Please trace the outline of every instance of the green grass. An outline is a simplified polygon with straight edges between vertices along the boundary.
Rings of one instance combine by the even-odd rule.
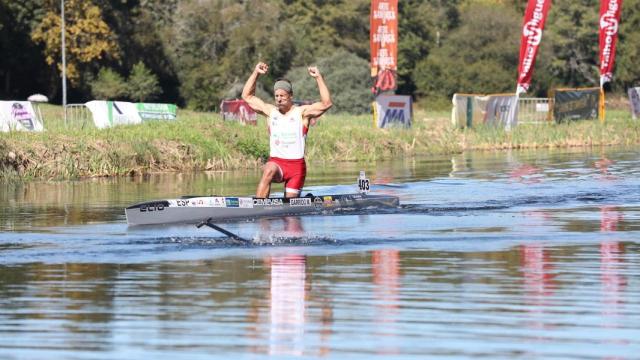
[[[257,126],[244,126],[235,122],[224,122],[218,114],[180,110],[176,122],[147,122],[140,125],[121,126],[98,131],[92,124],[64,124],[61,106],[44,105],[42,109],[47,131],[40,133],[13,132],[0,134],[0,182],[17,181],[36,178],[57,179],[138,174],[152,172],[237,169],[259,167],[268,155],[268,137],[264,119],[260,119]],[[412,129],[376,129],[371,115],[326,115],[310,130],[307,142],[307,158],[309,162],[371,161],[387,158],[427,154],[448,154],[471,150],[614,145],[640,145],[640,121],[633,121],[626,110],[609,110],[605,124],[595,121],[582,121],[563,124],[521,124],[511,132],[482,126],[471,129],[456,129],[451,126],[449,111],[425,111],[417,109],[414,114]]]

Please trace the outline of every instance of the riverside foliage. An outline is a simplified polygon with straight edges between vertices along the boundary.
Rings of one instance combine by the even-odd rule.
[[[82,0],[66,0],[67,37],[70,84],[69,102],[87,102],[110,88],[109,79],[130,79],[140,61],[150,71],[143,78],[133,77],[143,84],[157,79],[159,87],[153,94],[158,102],[168,102],[199,110],[214,110],[223,98],[233,95],[259,60],[268,62],[272,71],[259,85],[258,93],[268,92],[273,80],[282,76],[295,77],[305,66],[322,63],[323,74],[344,73],[334,87],[351,90],[336,94],[334,112],[359,112],[343,105],[355,98],[370,96],[366,64],[369,56],[369,0],[310,1],[306,0]],[[526,0],[400,0],[399,7],[398,93],[412,95],[431,104],[448,99],[454,93],[487,93],[514,92],[516,78],[520,29]],[[60,0],[0,0],[0,98],[23,99],[34,93],[44,93],[55,102],[60,101]],[[550,10],[536,66],[530,95],[543,96],[553,87],[585,87],[598,85],[598,0],[554,2]],[[636,60],[640,54],[640,0],[624,0],[623,5],[615,72],[611,90],[621,93],[640,82],[640,70]],[[109,100],[132,100],[142,96],[113,86],[114,94]],[[334,55],[344,53],[356,58],[335,61]]]
[[[0,180],[14,180],[38,178],[55,179],[124,175],[138,175],[151,172],[221,170],[259,167],[268,155],[268,137],[264,120],[260,118],[257,126],[244,126],[236,122],[224,122],[218,114],[181,110],[177,122],[158,121],[99,130],[90,125],[80,126],[68,126],[64,124],[61,106],[44,106],[44,114],[46,131],[41,133],[16,132],[0,134]],[[307,158],[310,163],[320,165],[324,162],[349,161],[367,162],[394,157],[407,157],[432,154],[453,154],[468,150],[492,150],[538,148],[558,148],[640,144],[640,121],[632,120],[627,110],[609,110],[605,124],[595,121],[581,121],[562,124],[549,123],[520,125],[510,132],[495,128],[481,127],[470,129],[452,128],[448,112],[429,112],[419,109],[414,114],[413,128],[384,130],[374,128],[372,116],[368,115],[324,115],[310,131],[307,143]]]

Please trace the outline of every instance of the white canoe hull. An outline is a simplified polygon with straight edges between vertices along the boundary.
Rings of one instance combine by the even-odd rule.
[[[398,197],[390,195],[371,195],[359,194],[311,196],[296,198],[274,198],[228,197],[209,196],[203,197],[187,197],[179,199],[161,200],[146,202],[130,206],[125,209],[128,225],[155,225],[179,223],[195,224],[210,219],[214,221],[244,218],[252,218],[320,213],[324,211],[358,209],[366,208],[395,207],[400,206]]]

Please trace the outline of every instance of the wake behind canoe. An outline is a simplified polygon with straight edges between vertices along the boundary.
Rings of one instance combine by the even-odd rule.
[[[186,197],[178,199],[159,200],[140,203],[126,208],[125,212],[128,225],[155,225],[177,223],[195,224],[209,219],[213,221],[237,219],[250,219],[263,217],[312,214],[317,214],[326,211],[345,210],[369,208],[386,208],[399,206],[399,198],[391,195],[374,195],[359,193],[349,194],[314,196],[310,194],[304,197],[290,198],[267,198],[211,196],[195,197]]]

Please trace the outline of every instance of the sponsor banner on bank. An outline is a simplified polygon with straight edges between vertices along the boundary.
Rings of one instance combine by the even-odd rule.
[[[122,125],[140,124],[145,121],[154,120],[175,120],[177,116],[177,107],[173,104],[137,103],[114,101],[109,101],[96,100],[85,103],[85,104],[92,114],[94,124],[99,129]]]
[[[640,118],[640,87],[636,87],[632,88],[628,88],[628,94],[630,102],[631,112],[633,119],[637,119]]]
[[[410,96],[404,95],[381,95],[376,97],[373,107],[374,122],[378,128],[385,128],[400,127],[407,128],[411,127],[412,113],[412,100]]]
[[[488,98],[485,110],[485,123],[491,125],[508,129],[515,127],[517,125],[518,101],[516,95],[506,94],[504,95],[489,95]]]
[[[44,130],[44,128],[41,120],[37,117],[31,102],[27,101],[0,101],[0,131],[4,132],[15,131],[34,131],[39,132]]]
[[[243,100],[223,100],[220,105],[220,110],[223,120],[227,120],[238,121],[245,124],[257,125],[257,113]]]
[[[372,0],[371,4],[370,21],[371,76],[376,77],[380,71],[387,70],[397,71],[397,65],[398,27],[398,0]]]
[[[600,86],[602,87],[606,82],[610,82],[612,79],[616,48],[622,0],[601,0],[599,23],[599,42],[600,64]]]
[[[537,54],[539,46],[542,40],[542,36],[549,8],[551,4],[551,0],[529,0],[524,16],[521,36],[519,62],[518,69],[517,94],[519,94],[527,91],[530,85]]]
[[[579,120],[592,120],[598,118],[598,113],[600,97],[600,88],[595,87],[593,88],[571,89],[557,89],[553,91],[554,95],[553,115],[556,122]]]

